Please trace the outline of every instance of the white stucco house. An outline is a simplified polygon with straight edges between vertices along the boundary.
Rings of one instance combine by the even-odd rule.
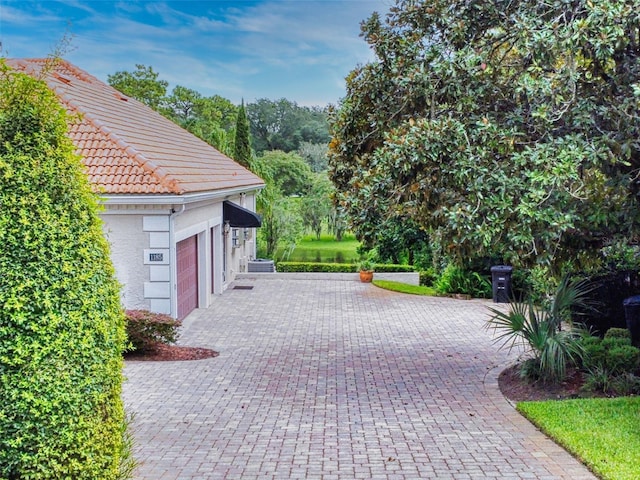
[[[260,218],[254,213],[256,193],[265,186],[263,180],[209,145],[141,103],[124,95],[108,85],[66,61],[59,61],[51,66],[51,59],[11,59],[7,62],[12,68],[44,79],[75,119],[70,126],[69,134],[84,164],[91,183],[101,197],[105,234],[111,245],[111,254],[118,278],[122,285],[122,303],[127,308],[148,309],[182,319],[195,308],[209,306],[213,296],[222,292],[256,254],[255,228],[260,226]]]

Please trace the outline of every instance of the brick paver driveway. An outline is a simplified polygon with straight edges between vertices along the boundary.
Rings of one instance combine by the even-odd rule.
[[[141,461],[138,479],[542,479],[595,479],[581,464],[523,420],[498,392],[496,375],[509,358],[492,344],[491,333],[482,328],[487,317],[486,302],[410,296],[389,292],[353,281],[288,279],[263,277],[239,280],[235,284],[253,286],[252,290],[228,289],[209,309],[195,311],[185,324],[181,344],[209,347],[221,352],[218,358],[187,362],[127,362],[124,396],[128,411],[135,414],[136,457]]]

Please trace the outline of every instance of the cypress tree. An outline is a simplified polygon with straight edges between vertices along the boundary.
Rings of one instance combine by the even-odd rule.
[[[243,100],[238,110],[236,125],[234,155],[234,160],[247,168],[249,168],[251,160],[250,128],[244,105],[244,101]]]
[[[12,71],[0,59],[0,264],[0,478],[12,480],[31,478],[89,480],[122,478],[127,464],[126,420],[121,396],[122,376],[122,353],[125,342],[124,314],[121,308],[119,290],[98,214],[98,203],[67,133],[67,114],[43,81]]]

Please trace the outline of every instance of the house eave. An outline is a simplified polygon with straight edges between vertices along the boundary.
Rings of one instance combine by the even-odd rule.
[[[100,194],[100,201],[104,206],[115,205],[147,205],[151,206],[158,205],[185,205],[198,202],[217,200],[224,200],[237,195],[261,191],[266,186],[262,183],[257,185],[245,186],[228,189],[200,192],[188,193],[179,195],[173,194]]]

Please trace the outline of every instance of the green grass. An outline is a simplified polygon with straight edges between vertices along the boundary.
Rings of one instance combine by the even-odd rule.
[[[418,286],[394,281],[382,280],[376,280],[374,274],[374,279],[372,283],[376,286],[384,289],[402,293],[417,295],[435,296],[437,294],[435,289],[425,286]]]
[[[517,409],[544,432],[586,464],[596,475],[606,480],[635,480],[640,478],[640,397],[622,397],[611,399],[582,399],[574,400],[518,403]]]
[[[359,258],[357,251],[358,246],[360,245],[353,235],[345,235],[341,242],[336,241],[334,236],[326,234],[321,236],[320,240],[316,239],[315,235],[307,235],[301,240],[286,261],[297,262],[341,263],[356,263]],[[278,258],[281,258],[281,252],[278,252]]]

